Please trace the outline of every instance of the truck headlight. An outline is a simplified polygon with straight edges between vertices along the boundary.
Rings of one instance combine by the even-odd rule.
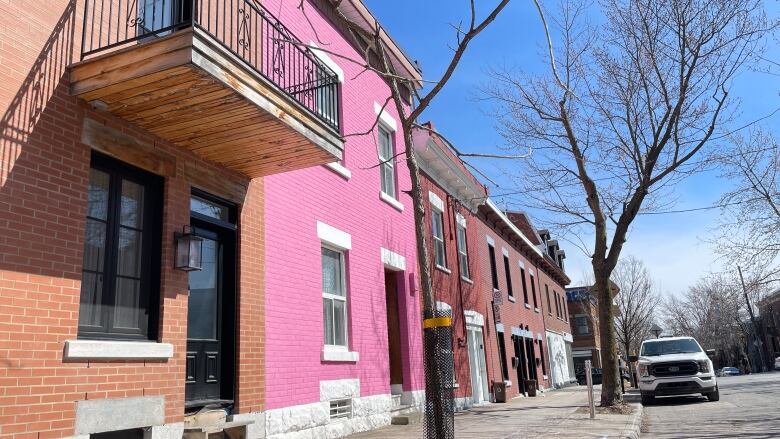
[[[640,377],[648,377],[649,375],[649,369],[647,364],[639,364],[639,373]]]
[[[710,365],[708,360],[700,360],[699,362],[698,360],[699,371],[702,373],[707,373],[711,372]]]

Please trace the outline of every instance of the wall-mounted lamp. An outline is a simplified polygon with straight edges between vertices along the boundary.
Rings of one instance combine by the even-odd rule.
[[[183,271],[197,271],[202,270],[202,248],[203,238],[192,234],[191,228],[185,224],[181,233],[175,233],[175,240],[176,245],[175,256],[175,261],[174,268]]]

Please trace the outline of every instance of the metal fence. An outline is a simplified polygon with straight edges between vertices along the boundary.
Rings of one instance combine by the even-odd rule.
[[[450,439],[455,437],[454,430],[454,401],[453,397],[454,369],[452,345],[452,324],[426,326],[424,330],[424,359],[426,371],[426,389],[424,435],[424,439]],[[431,315],[425,315],[426,321],[444,319],[451,322],[452,315],[450,310],[438,309]]]
[[[194,27],[203,30],[253,70],[273,83],[329,126],[338,131],[340,124],[340,94],[339,79],[334,71],[325,64],[274,16],[255,0],[86,0],[84,11],[81,59],[122,47],[155,40],[186,28]]]

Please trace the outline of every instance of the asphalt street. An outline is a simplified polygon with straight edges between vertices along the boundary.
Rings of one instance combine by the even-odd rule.
[[[694,396],[657,398],[655,403],[644,408],[642,438],[780,438],[780,372],[718,378],[720,393],[720,402],[708,402],[706,398]]]

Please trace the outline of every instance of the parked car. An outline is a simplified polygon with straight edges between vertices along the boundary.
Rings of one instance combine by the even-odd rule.
[[[776,370],[780,370],[780,357],[776,357],[774,363],[774,369]]]
[[[592,368],[592,381],[594,385],[598,384],[602,384],[602,369],[598,368]],[[587,383],[584,369],[577,372],[575,376],[576,376],[577,380],[580,385],[586,385]]]
[[[721,375],[718,376],[724,376],[722,377],[728,376],[736,376],[741,375],[741,374],[738,368],[734,367],[725,367],[720,370]]]
[[[651,404],[657,396],[700,394],[707,397],[709,401],[719,401],[719,390],[712,362],[696,340],[691,337],[672,337],[659,339],[646,340],[642,342],[638,360],[639,382],[642,404]]]

